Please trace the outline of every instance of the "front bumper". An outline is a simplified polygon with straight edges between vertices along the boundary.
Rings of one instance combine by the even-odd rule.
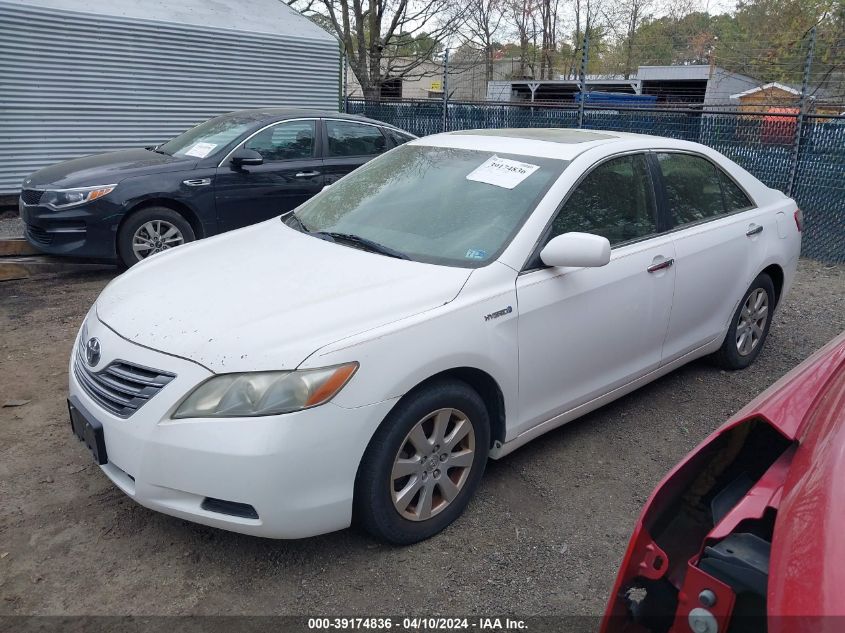
[[[122,214],[121,207],[103,199],[61,211],[57,211],[37,204],[26,204],[19,198],[19,210],[20,216],[25,225],[25,237],[30,244],[39,250],[49,254],[87,258],[111,262],[116,260],[116,233]]]
[[[331,403],[308,410],[279,416],[233,419],[171,419],[171,415],[186,393],[213,374],[199,364],[129,343],[98,321],[92,310],[86,323],[87,336],[100,340],[101,358],[92,370],[97,371],[118,359],[174,373],[176,377],[129,418],[119,418],[102,407],[82,388],[72,369],[77,356],[72,354],[68,396],[73,405],[102,424],[108,461],[101,468],[114,484],[140,504],[151,509],[199,523],[246,534],[275,538],[297,538],[311,536],[348,527],[351,521],[355,474],[372,433],[393,405],[393,400],[350,410]],[[258,518],[236,516],[215,510],[209,499],[253,506]]]

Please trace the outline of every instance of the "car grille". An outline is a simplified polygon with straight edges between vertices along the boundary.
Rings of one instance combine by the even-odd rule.
[[[37,205],[40,201],[45,191],[36,190],[32,189],[23,189],[20,196],[24,204],[29,205]]]
[[[175,378],[174,374],[144,367],[120,360],[114,361],[98,372],[91,371],[87,366],[82,342],[77,351],[74,366],[74,375],[87,394],[106,410],[121,418],[128,418],[159,392],[166,385]]]
[[[53,244],[54,235],[39,227],[32,225],[27,225],[26,228],[27,233],[31,240],[40,244],[47,245]]]

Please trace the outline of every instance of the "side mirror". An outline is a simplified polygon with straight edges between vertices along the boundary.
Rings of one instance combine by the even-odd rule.
[[[255,166],[263,164],[264,160],[262,155],[257,151],[240,147],[231,155],[231,162],[234,167],[239,168],[246,166]]]
[[[555,237],[547,243],[540,253],[541,261],[548,266],[561,267],[600,267],[609,263],[611,251],[610,243],[607,238],[587,233],[569,232]]]

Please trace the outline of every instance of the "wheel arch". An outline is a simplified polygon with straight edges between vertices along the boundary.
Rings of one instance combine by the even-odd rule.
[[[455,379],[466,383],[480,395],[485,404],[490,422],[490,430],[491,448],[505,441],[506,423],[504,396],[501,388],[496,380],[488,372],[472,367],[457,367],[442,371],[433,375],[415,386],[413,390],[420,388],[436,380],[445,379]]]
[[[123,226],[133,214],[144,209],[152,207],[164,207],[180,214],[188,221],[195,235],[197,240],[206,236],[203,229],[203,225],[195,211],[191,207],[184,203],[174,199],[165,197],[151,197],[138,201],[128,208],[121,219],[117,229],[118,236]]]
[[[766,274],[771,278],[775,291],[775,308],[779,304],[783,289],[785,278],[785,274],[783,269],[779,264],[773,263],[762,270],[760,274]]]
[[[483,400],[487,409],[491,427],[491,448],[505,441],[506,425],[505,403],[503,392],[497,381],[486,371],[471,366],[460,366],[439,371],[418,382],[403,394],[390,410],[389,415],[403,402],[408,395],[419,390],[432,383],[441,380],[457,380],[465,383],[475,390]]]

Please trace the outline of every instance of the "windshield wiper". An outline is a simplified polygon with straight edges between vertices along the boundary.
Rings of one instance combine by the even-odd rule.
[[[170,154],[160,149],[161,145],[158,145],[147,149],[153,152],[169,156]]]
[[[402,252],[381,244],[375,241],[354,234],[335,232],[318,231],[308,232],[316,237],[326,236],[333,240],[346,241],[360,246],[367,250],[399,259],[410,260],[409,256]]]

